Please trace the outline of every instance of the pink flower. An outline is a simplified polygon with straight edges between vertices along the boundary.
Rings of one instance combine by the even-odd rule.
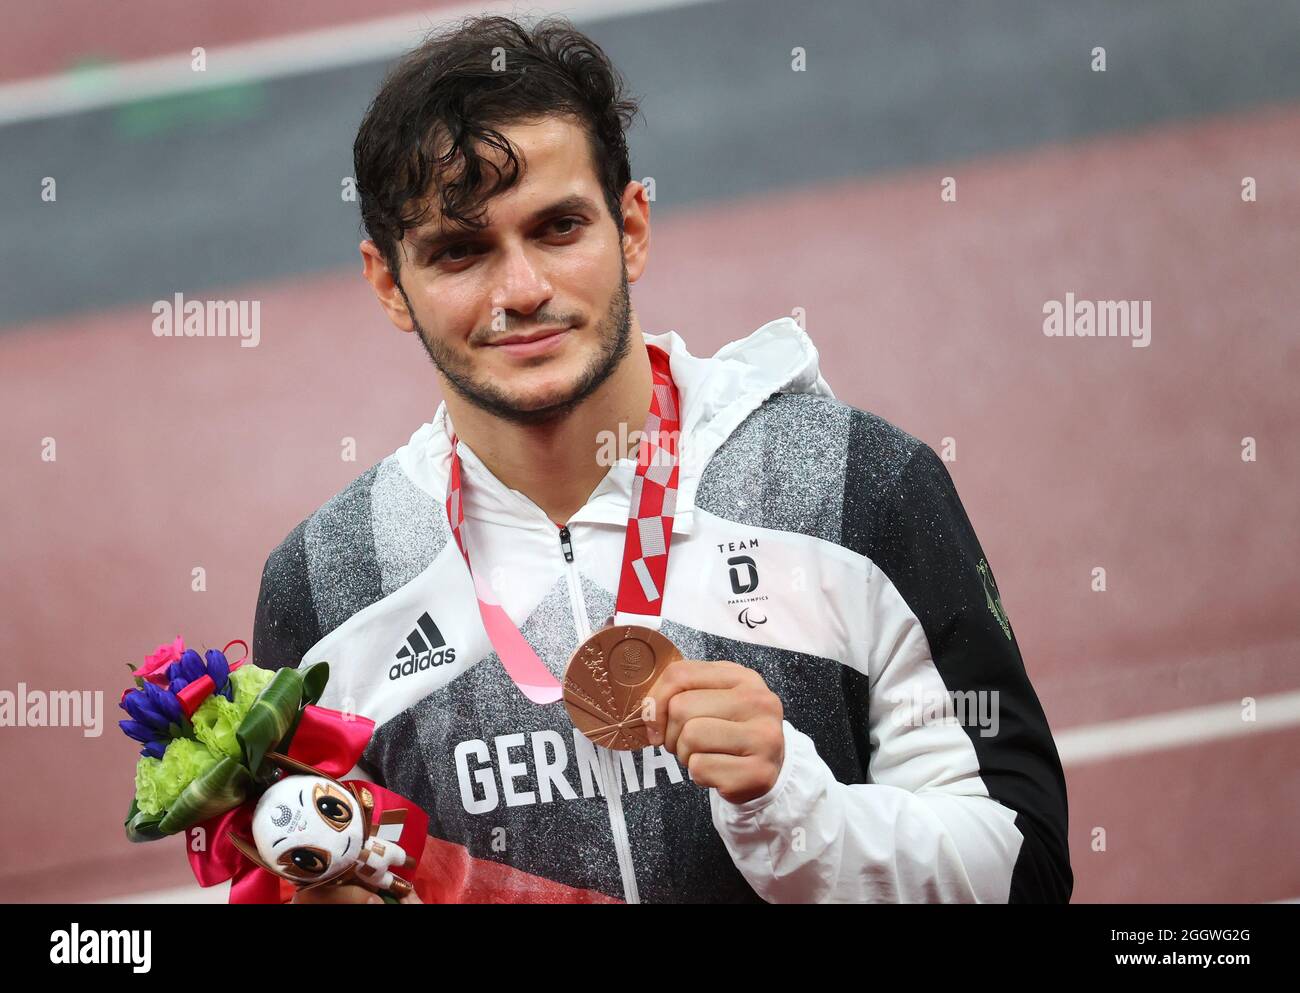
[[[182,637],[178,635],[173,643],[160,645],[154,653],[146,658],[142,666],[133,671],[133,675],[154,683],[165,688],[168,684],[167,669],[172,663],[179,661],[185,649]]]

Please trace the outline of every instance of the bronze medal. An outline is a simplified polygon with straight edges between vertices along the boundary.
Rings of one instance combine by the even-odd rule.
[[[602,628],[579,646],[566,666],[563,683],[563,700],[573,723],[592,742],[613,750],[633,750],[649,746],[641,711],[643,701],[664,669],[683,656],[673,643],[657,631],[637,624]]]

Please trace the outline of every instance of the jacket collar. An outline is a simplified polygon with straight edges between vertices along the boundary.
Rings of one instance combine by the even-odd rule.
[[[673,532],[689,534],[694,526],[695,495],[707,462],[740,424],[772,394],[782,392],[834,395],[819,372],[817,350],[805,332],[789,317],[764,324],[748,336],[728,344],[711,357],[693,356],[677,333],[643,334],[644,342],[667,351],[682,408],[679,481]],[[498,481],[463,440],[459,446],[467,495],[466,515],[504,526],[555,529],[543,512],[528,497]],[[445,404],[440,404],[432,421],[420,427],[395,456],[412,481],[442,505],[445,500],[450,461],[450,426]],[[569,523],[626,524],[635,468],[634,460],[623,458],[613,465]]]

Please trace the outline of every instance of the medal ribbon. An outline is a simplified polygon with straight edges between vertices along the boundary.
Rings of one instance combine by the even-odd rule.
[[[652,400],[639,442],[637,466],[632,488],[616,605],[616,612],[657,617],[661,614],[678,481],[679,395],[671,376],[669,356],[659,348],[647,346],[652,372]],[[485,631],[512,681],[531,702],[542,705],[560,700],[562,687],[497,601],[491,586],[474,573],[462,531],[464,513],[460,458],[457,451],[458,441],[453,431],[451,441],[451,459],[446,504],[450,528],[470,574]]]

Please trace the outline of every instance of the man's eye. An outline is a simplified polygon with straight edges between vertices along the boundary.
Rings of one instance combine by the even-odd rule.
[[[452,255],[461,250],[473,247],[467,243],[459,243],[450,246],[433,257],[432,261],[436,262],[441,261],[460,262],[465,260],[467,256]]]
[[[446,247],[431,258],[429,263],[461,263],[469,260],[470,255],[461,252],[468,253],[475,249],[475,245],[471,243],[456,243]],[[552,233],[561,237],[567,237],[575,234],[584,223],[580,217],[569,216],[552,221],[548,226]]]

